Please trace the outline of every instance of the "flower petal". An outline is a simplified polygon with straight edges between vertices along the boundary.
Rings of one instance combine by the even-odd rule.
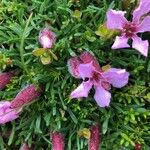
[[[19,117],[19,116],[16,110],[10,109],[10,107],[11,103],[7,101],[1,101],[0,104],[0,124],[4,124],[15,119]]]
[[[81,65],[81,62],[79,58],[77,57],[71,57],[73,58],[69,59],[67,65],[68,65],[68,69],[71,75],[76,78],[81,78],[79,72],[78,71],[78,67],[80,63]]]
[[[135,23],[139,23],[141,18],[143,15],[148,13],[149,11],[150,13],[150,1],[148,0],[140,0],[140,3],[138,7],[134,10],[133,15],[133,20]]]
[[[85,82],[83,81],[71,94],[71,98],[78,98],[83,97],[87,97],[89,92],[92,87],[93,83],[89,80]]]
[[[10,107],[11,103],[8,101],[0,101],[0,111],[2,109],[6,109]]]
[[[0,124],[4,124],[13,120],[14,120],[20,116],[18,114],[15,110],[9,109],[2,115],[0,115]]]
[[[148,53],[148,47],[149,45],[148,40],[143,41],[140,37],[136,36],[131,39],[133,40],[132,47],[135,48],[137,50],[143,55],[147,57]]]
[[[127,22],[126,18],[124,16],[126,12],[124,11],[118,11],[110,9],[110,10],[107,11],[107,27],[110,29],[122,29],[124,24]]]
[[[138,32],[145,32],[150,31],[150,16],[146,16],[148,17],[145,17],[141,24],[140,24],[138,28]]]
[[[99,71],[102,71],[98,62],[94,56],[89,53],[90,52],[84,51],[86,52],[83,52],[80,56],[81,61],[84,63],[88,63],[93,62],[93,65],[95,68],[96,69]]]
[[[101,107],[105,107],[109,106],[110,101],[111,97],[111,96],[110,92],[109,92],[100,86],[96,86],[95,89],[96,92],[95,93],[94,98],[99,106]]]
[[[129,75],[129,73],[124,69],[120,69],[112,68],[107,71],[103,73],[104,79],[105,77],[107,81],[111,84],[113,84],[111,85],[117,88],[120,88],[124,86],[128,83]]]
[[[130,47],[128,43],[126,42],[128,42],[128,38],[127,38],[124,36],[116,36],[116,38],[114,44],[112,45],[112,49],[125,48],[126,48]]]
[[[80,64],[78,68],[79,73],[80,75],[83,79],[87,78],[91,78],[93,74],[94,68],[92,64],[92,62],[85,64]]]

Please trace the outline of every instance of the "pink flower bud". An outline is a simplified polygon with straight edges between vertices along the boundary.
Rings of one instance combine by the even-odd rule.
[[[18,113],[17,111],[10,108],[11,102],[7,101],[1,101],[0,104],[0,124],[4,124],[13,120],[14,120],[19,117],[19,113],[18,115],[19,111]]]
[[[142,149],[142,145],[138,143],[136,143],[135,146],[135,150],[141,150]]]
[[[100,138],[100,128],[98,124],[91,126],[90,131],[91,131],[91,135],[89,140],[88,143],[88,150],[99,150]]]
[[[1,90],[6,87],[7,84],[9,84],[12,78],[15,74],[15,71],[10,71],[8,72],[4,72],[0,73],[0,90]]]
[[[56,37],[55,33],[48,29],[49,28],[44,28],[40,33],[39,38],[39,40],[40,44],[44,47],[42,48],[51,48],[53,45],[56,39]]]
[[[22,105],[27,104],[32,101],[39,98],[43,91],[42,87],[38,88],[37,88],[32,84],[27,86],[23,89],[22,89],[12,101],[11,104],[11,108],[15,108],[22,107]]]
[[[64,142],[64,138],[61,133],[57,132],[55,132],[51,134],[52,142],[52,150],[64,150],[65,145]]]
[[[33,150],[33,145],[30,149],[27,143],[23,143],[23,144],[20,148],[19,150]]]

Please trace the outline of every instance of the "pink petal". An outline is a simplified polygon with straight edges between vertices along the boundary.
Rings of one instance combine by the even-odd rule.
[[[90,90],[92,87],[93,83],[89,80],[85,82],[83,81],[71,94],[71,98],[77,98],[84,97],[88,97],[88,94]]]
[[[86,64],[87,63],[88,63],[92,62],[94,67],[95,67],[96,70],[101,71],[102,71],[98,62],[95,57],[88,52],[84,51],[86,52],[83,52],[80,56],[81,61]]]
[[[128,38],[127,38],[124,36],[116,36],[116,38],[114,44],[112,45],[112,49],[125,48],[126,48],[130,47],[128,43],[126,42],[128,42]]]
[[[110,92],[109,92],[100,86],[96,86],[98,87],[95,87],[95,93],[94,98],[99,106],[101,107],[105,107],[109,106],[110,101],[111,97],[111,96]]]
[[[8,122],[12,121],[18,118],[20,116],[15,113],[17,112],[11,111],[13,112],[8,112],[8,113],[2,116],[0,116],[0,124],[4,124]]]
[[[19,117],[18,112],[17,111],[10,108],[11,103],[6,101],[2,101],[1,103],[0,101],[0,124],[4,124],[10,121],[14,120]]]
[[[79,58],[77,57],[71,57],[73,58],[69,59],[67,65],[68,63],[68,69],[71,75],[76,78],[81,78],[79,72],[78,71],[78,67],[80,63],[81,65],[81,62]]]
[[[122,29],[124,24],[127,22],[126,18],[124,16],[126,12],[124,11],[118,11],[110,9],[110,10],[107,11],[107,27],[110,29]]]
[[[132,47],[135,48],[137,50],[143,55],[147,57],[148,53],[148,47],[149,45],[148,40],[143,41],[140,37],[136,36],[131,39],[133,40]]]
[[[87,78],[91,78],[93,75],[94,68],[92,64],[92,62],[85,64],[80,64],[78,68],[79,73],[80,75],[83,79]]]
[[[141,24],[140,24],[138,28],[138,32],[145,32],[150,31],[150,16],[146,16],[148,17],[145,17]]]
[[[120,88],[124,86],[128,83],[129,75],[129,73],[124,69],[120,69],[112,68],[107,71],[103,73],[103,75],[110,84],[113,84],[111,85],[117,88]]]
[[[139,23],[141,18],[143,15],[148,13],[149,11],[150,13],[150,1],[148,0],[140,0],[140,3],[138,7],[134,10],[133,15],[133,20],[135,23]]]
[[[0,101],[0,109],[6,109],[10,107],[11,103],[8,101]]]

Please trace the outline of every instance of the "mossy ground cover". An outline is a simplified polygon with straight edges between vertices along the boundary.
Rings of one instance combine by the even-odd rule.
[[[134,149],[136,143],[141,144],[143,150],[150,150],[150,59],[150,55],[146,58],[133,49],[112,50],[111,48],[114,38],[105,31],[98,32],[99,27],[104,24],[106,20],[106,13],[109,8],[124,10],[128,12],[126,17],[131,18],[130,13],[136,4],[136,1],[124,0],[46,0],[15,0],[11,1],[5,0],[0,1],[0,63],[1,71],[6,71],[12,69],[20,70],[18,76],[14,77],[11,83],[4,90],[0,91],[0,100],[11,100],[25,85],[33,83],[43,83],[45,86],[45,91],[39,100],[25,107],[18,119],[5,125],[1,125],[0,136],[0,150],[17,150],[23,142],[27,141],[29,145],[34,144],[36,150],[47,150],[51,149],[50,133],[53,131],[59,131],[65,136],[65,145],[67,150],[87,150],[87,139],[79,136],[78,131],[84,128],[88,128],[97,122],[101,125],[101,140],[100,149],[105,150],[109,150]],[[128,85],[121,89],[111,88],[112,98],[110,106],[106,108],[101,108],[95,103],[92,90],[88,98],[84,98],[77,100],[70,100],[70,93],[81,81],[72,77],[68,71],[67,60],[71,57],[79,54],[84,51],[88,51],[94,54],[98,60],[101,66],[110,65],[117,68],[124,68],[131,73]],[[51,51],[58,57],[55,60],[51,55],[51,63],[47,65],[43,65],[39,58],[33,55],[32,51],[40,47],[38,40],[39,33],[46,25],[56,33],[57,39]],[[149,32],[139,35],[144,39],[148,39],[150,36]]]

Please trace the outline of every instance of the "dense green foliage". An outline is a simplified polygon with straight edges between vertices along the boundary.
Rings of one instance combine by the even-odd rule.
[[[6,89],[0,92],[0,100],[12,100],[21,88],[30,83],[34,83],[41,82],[45,84],[46,88],[44,93],[39,100],[25,108],[19,118],[11,123],[1,126],[0,145],[1,150],[5,149],[9,150],[18,149],[24,140],[30,144],[35,144],[36,150],[47,149],[51,149],[50,132],[57,130],[64,134],[66,142],[66,149],[71,150],[83,150],[87,149],[87,139],[82,138],[77,135],[77,131],[83,128],[89,128],[93,123],[98,122],[101,124],[101,142],[100,149],[105,150],[117,150],[125,148],[130,150],[134,149],[135,142],[142,144],[143,150],[149,150],[150,148],[150,70],[150,55],[146,58],[142,56],[132,49],[120,50],[111,50],[111,45],[113,42],[113,38],[107,40],[95,34],[99,26],[106,21],[106,12],[108,8],[123,9],[120,0],[31,0],[15,0],[11,1],[7,0],[2,0],[0,4],[0,65],[2,72],[12,68],[16,68],[20,70],[19,76],[13,78],[13,82],[8,85]],[[72,56],[78,55],[84,50],[92,52],[97,58],[101,66],[109,64],[114,67],[119,68],[126,68],[130,73],[130,79],[127,86],[119,90],[114,88],[111,88],[112,100],[109,108],[101,108],[97,106],[93,98],[93,92],[87,99],[75,100],[71,100],[69,96],[71,92],[81,81],[75,79],[69,74],[67,66],[67,60]],[[57,34],[57,41],[51,51],[58,57],[58,60],[53,60],[51,64],[47,65],[42,64],[38,57],[32,56],[32,51],[40,46],[38,42],[38,36],[41,29],[46,26],[50,27]],[[141,36],[146,39],[150,36],[148,32]],[[7,59],[12,60],[11,66],[7,64]],[[75,10],[80,10],[76,14]]]

